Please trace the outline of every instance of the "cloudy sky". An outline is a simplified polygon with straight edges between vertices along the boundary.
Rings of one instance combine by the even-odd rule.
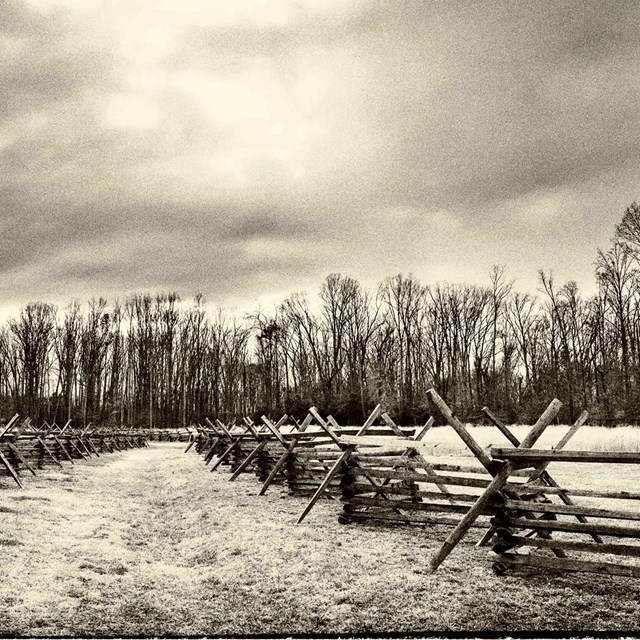
[[[287,0],[0,0],[0,313],[33,299],[59,303],[103,294],[111,299],[135,291],[177,290],[184,298],[201,291],[210,301],[238,308],[278,299],[295,290],[315,291],[326,274],[342,271],[371,286],[389,274],[414,272],[422,281],[485,282],[492,264],[504,263],[519,288],[535,291],[537,268],[553,269],[558,281],[573,279],[592,290],[596,248],[606,247],[626,206],[640,197],[640,38],[640,2],[583,1]]]

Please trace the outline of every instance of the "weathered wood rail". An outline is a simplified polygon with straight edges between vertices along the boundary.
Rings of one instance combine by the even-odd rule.
[[[434,447],[421,439],[393,438],[383,440],[367,437],[342,437],[343,443],[355,447],[348,461],[344,461],[349,470],[343,474],[342,489],[343,512],[340,517],[340,522],[380,522],[392,524],[437,525],[457,526],[461,515],[466,514],[492,482],[500,465],[475,441],[470,429],[460,422],[438,394],[432,389],[429,394],[433,403],[460,437],[473,457],[463,464],[457,459],[428,456]],[[471,526],[490,529],[490,518],[497,514],[497,503],[493,498],[480,508]],[[521,444],[510,430],[485,407],[484,413],[510,443],[516,446]],[[587,418],[585,413],[556,446],[561,449],[577,431]],[[544,483],[550,485],[555,481],[547,473],[540,473]],[[527,471],[513,471],[514,477],[528,477]]]
[[[262,425],[257,425],[247,418],[239,425],[206,420],[208,427],[198,426],[198,434],[193,436],[185,452],[193,448],[204,457],[205,464],[212,463],[211,471],[227,466],[231,471],[230,480],[235,480],[240,473],[254,473],[262,484],[259,494],[263,495],[273,483],[285,483],[291,494],[312,495],[311,503],[300,518],[305,516],[320,497],[335,497],[341,493],[341,474],[346,468],[343,463],[351,453],[352,447],[342,441],[342,437],[366,435],[382,438],[390,436],[415,437],[416,427],[400,428],[378,405],[362,426],[343,426],[330,416],[325,419],[318,412],[315,407],[311,407],[305,419],[300,423],[285,415],[275,422],[262,415]]]
[[[265,465],[267,459],[263,451],[271,442],[276,440],[270,428],[262,425],[255,425],[249,418],[245,418],[241,426],[234,423],[225,424],[218,419],[214,422],[207,418],[206,422],[208,426],[197,425],[197,434],[193,436],[186,449],[185,453],[194,447],[197,453],[203,455],[205,464],[212,463],[211,472],[222,466],[228,467],[235,474],[254,472],[261,474],[260,465]],[[288,417],[284,416],[276,424],[275,431],[279,430]]]
[[[536,442],[557,414],[561,403],[555,399],[521,442],[509,438],[513,447],[495,447],[489,450],[491,479],[474,501],[464,507],[463,514],[430,562],[431,571],[435,571],[472,527],[489,518],[489,528],[477,546],[491,546],[492,567],[499,575],[510,569],[522,566],[537,570],[574,571],[640,577],[640,491],[621,491],[606,488],[562,487],[549,474],[548,468],[554,461],[572,465],[606,464],[623,465],[640,464],[640,452],[602,452],[566,450],[564,446],[586,419],[586,412],[553,449],[534,448]],[[620,557],[626,557],[627,563],[620,563]]]
[[[198,433],[198,429],[194,426],[189,426],[185,427],[175,427],[161,428],[141,429],[145,434],[147,441],[158,441],[181,442],[190,442]]]
[[[480,466],[452,464],[433,460],[424,456],[412,446],[399,446],[397,451],[370,454],[354,452],[346,464],[348,469],[343,475],[341,484],[343,507],[340,523],[369,522],[396,524],[433,525],[437,524],[452,525],[458,524],[455,515],[465,513],[479,496],[478,491],[488,486],[490,482],[486,470]],[[488,505],[482,515],[490,516],[496,513],[492,505]],[[474,525],[487,527],[488,523],[480,520]]]
[[[539,569],[583,572],[640,577],[640,492],[560,488],[554,493],[542,493],[541,487],[535,487],[536,502],[527,501],[525,511],[522,501],[501,495],[502,487],[495,487],[491,495],[498,508],[492,520],[494,527],[493,536],[485,543],[492,546],[492,560],[494,572],[501,574],[513,567],[522,566]],[[531,469],[559,461],[583,465],[595,464],[640,465],[640,452],[551,451],[538,449],[512,450],[497,448],[491,450],[491,455],[506,466],[518,469]],[[559,503],[557,499],[562,494],[589,500],[585,504]],[[565,557],[550,557],[548,549],[561,549]],[[572,520],[577,517],[583,518],[578,523]],[[627,558],[627,563],[621,563],[620,558]],[[600,542],[594,541],[593,536],[600,538]]]
[[[352,452],[352,448],[344,438],[370,436],[385,439],[392,436],[415,437],[417,427],[399,427],[383,409],[381,405],[377,405],[361,426],[342,426],[329,415],[325,421],[313,406],[309,411],[321,429],[320,432],[303,436],[293,444],[288,454],[287,465],[287,482],[291,493],[312,496],[312,502],[323,494],[332,496],[339,495],[341,491],[342,474],[348,470],[345,464]]]

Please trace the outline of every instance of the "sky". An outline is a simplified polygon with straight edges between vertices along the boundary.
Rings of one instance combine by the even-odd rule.
[[[0,0],[0,317],[35,299],[61,305],[101,295],[111,300],[136,292],[176,291],[185,299],[201,292],[209,302],[240,310],[273,304],[294,291],[315,292],[328,273],[348,274],[371,288],[388,276],[412,273],[425,284],[440,281],[486,284],[492,264],[504,264],[517,289],[536,292],[538,269],[552,270],[557,281],[575,280],[587,292],[595,290],[593,268],[598,248],[606,249],[626,206],[639,199],[640,141],[640,2],[585,1],[269,0]]]

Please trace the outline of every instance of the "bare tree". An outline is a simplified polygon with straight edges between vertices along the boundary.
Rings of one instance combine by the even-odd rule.
[[[74,399],[73,394],[76,380],[82,323],[81,307],[77,301],[73,301],[67,306],[62,324],[56,327],[54,347],[58,365],[58,383],[59,395],[56,402],[53,418],[55,421],[58,417],[59,398],[63,401],[62,414],[64,421],[71,419]]]
[[[29,416],[41,417],[38,404],[41,387],[47,373],[47,359],[53,342],[54,328],[54,308],[50,305],[36,302],[27,304],[22,311],[18,320],[9,320],[9,328],[18,344],[18,357],[22,370],[23,389],[19,396],[24,396],[24,403]]]

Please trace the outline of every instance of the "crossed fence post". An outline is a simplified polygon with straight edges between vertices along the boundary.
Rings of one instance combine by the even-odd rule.
[[[44,421],[45,434],[45,438],[51,436],[55,441],[59,449],[73,466],[75,463],[72,457],[58,436],[58,434],[54,430],[54,426],[60,433],[60,429],[55,424],[55,422],[51,425],[46,421]]]
[[[53,460],[55,464],[61,468],[63,467],[58,458],[54,454],[45,441],[46,435],[45,433],[45,438],[41,437],[40,430],[36,429],[34,431],[35,437],[38,442],[42,448],[49,456]]]
[[[19,487],[24,488],[18,474],[2,451],[0,451],[0,463],[6,468],[10,475]],[[15,414],[9,422],[5,426],[0,434],[0,441],[4,438],[6,438],[10,432],[16,425],[18,418],[18,414]]]
[[[247,426],[251,428],[252,432],[258,443],[236,470],[228,480],[234,481],[249,465],[267,445],[270,439],[270,434],[266,434],[260,433],[247,422]],[[268,429],[280,442],[286,448],[287,444],[279,430],[279,426],[283,424],[288,416],[284,415],[275,425],[265,416],[262,416],[262,420]]]
[[[211,469],[211,472],[215,471],[231,453],[240,442],[240,435],[231,433],[231,430],[218,419],[216,419],[216,423],[224,433],[227,438],[231,441],[231,443],[214,464]],[[206,421],[212,426],[211,422],[207,417]],[[248,429],[245,424],[244,429],[245,433]],[[233,428],[233,422],[229,427]]]
[[[551,487],[558,488],[559,485],[546,470],[550,463],[546,462],[539,465],[530,475],[527,482],[529,483],[539,480],[545,485]],[[562,450],[569,441],[586,421],[588,416],[587,412],[583,412],[581,415],[556,445],[554,450]],[[501,431],[515,447],[519,447],[520,443],[518,439],[487,407],[483,407],[482,411]],[[478,546],[482,546],[487,543],[496,529],[493,525],[486,535],[478,542]],[[573,502],[566,493],[560,491],[557,494],[562,502],[567,505],[573,505]],[[591,536],[596,543],[603,543],[602,539],[596,532]],[[589,522],[585,516],[578,514],[576,518],[579,522],[586,523]]]
[[[227,436],[231,439],[231,443],[214,464],[211,469],[212,472],[216,470],[227,457],[239,446],[241,441],[246,437],[247,433],[249,433],[256,438],[260,438],[259,434],[255,427],[249,421],[245,421],[245,425],[242,425],[244,431],[237,434],[234,434],[225,427],[224,430]],[[278,428],[287,418],[286,413],[277,423]],[[218,420],[216,421],[221,427],[225,426]],[[212,422],[208,421],[210,425]]]
[[[494,464],[483,450],[482,457],[488,459],[488,469],[493,472],[494,478],[482,494],[449,535],[436,554],[430,560],[430,572],[435,571],[465,535],[477,519],[484,511],[493,495],[503,490],[512,473],[516,467],[515,463],[510,461],[503,463]],[[531,448],[558,413],[563,404],[555,398],[547,408],[520,444],[518,448],[524,449]],[[428,393],[434,401],[440,400],[446,409],[445,417],[449,423],[459,422],[432,388]],[[462,433],[468,434],[463,426]]]
[[[196,426],[198,427],[193,426],[196,430],[195,435],[191,430],[191,425],[189,428],[189,442],[187,447],[183,453],[187,453],[196,442],[197,442],[198,438],[202,437],[202,429],[200,425]]]
[[[29,462],[27,458],[23,455],[18,446],[18,439],[22,430],[30,425],[30,420],[28,417],[24,420],[22,425],[14,431],[18,426],[16,414],[12,420],[8,424],[0,435],[0,439],[6,436],[6,444],[8,448],[17,459],[21,463],[35,476],[38,476],[35,470]]]
[[[258,494],[259,495],[264,495],[269,487],[286,464],[303,435],[306,430],[313,421],[313,415],[309,411],[301,424],[297,424],[297,432],[293,437],[290,443],[287,444],[285,450],[275,464],[262,486]]]
[[[357,444],[349,444],[340,439],[318,413],[313,406],[310,411],[318,421],[320,425],[337,445],[342,450],[341,454],[332,466],[298,519],[297,524],[301,523],[324,493],[332,480],[340,470],[342,466],[350,457],[356,448]],[[381,408],[378,404],[357,433],[356,437],[364,435],[373,425],[378,416],[381,414]],[[362,473],[366,479],[378,492],[381,496],[386,497],[381,486],[365,473]],[[394,432],[404,435],[401,429],[393,423],[395,428],[393,428]],[[387,419],[383,418],[388,425],[391,420],[387,415]],[[359,463],[355,462],[355,466],[362,468]]]

